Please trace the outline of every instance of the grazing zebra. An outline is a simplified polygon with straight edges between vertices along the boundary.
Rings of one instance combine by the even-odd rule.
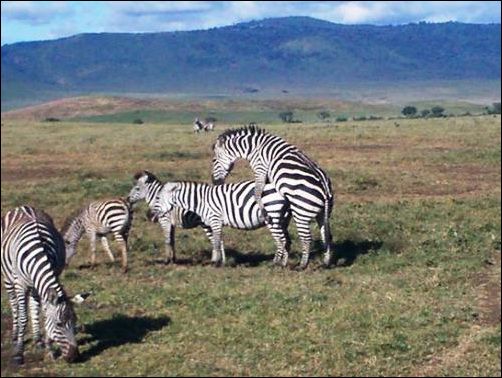
[[[77,244],[84,233],[89,237],[91,248],[91,266],[96,267],[96,238],[100,237],[103,246],[111,261],[115,261],[107,240],[106,235],[112,233],[115,239],[120,245],[122,256],[122,267],[125,274],[128,269],[128,248],[127,243],[133,215],[132,208],[128,200],[122,198],[93,202],[71,215],[65,222],[61,232],[67,245],[66,254],[67,265],[75,254]]]
[[[54,225],[51,217],[45,213],[28,206],[22,206],[10,211],[1,218],[1,270],[12,310],[13,320],[13,328],[12,335],[15,346],[13,358],[15,363],[23,364],[24,336],[28,320],[27,307],[27,301],[30,308],[30,312],[34,342],[40,346],[44,346],[40,331],[40,306],[42,303],[45,314],[45,326],[47,346],[52,354],[52,345],[54,341],[60,346],[63,358],[69,362],[75,361],[79,355],[75,334],[76,317],[71,302],[58,278],[65,265],[65,248],[64,241]]]
[[[254,181],[245,181],[240,183],[234,183],[215,186],[203,183],[189,182],[182,182],[166,183],[161,190],[154,205],[154,213],[160,216],[178,207],[195,213],[200,216],[202,222],[210,227],[212,232],[212,263],[225,265],[226,259],[221,236],[223,226],[229,226],[236,229],[251,230],[265,226],[265,221],[254,198]],[[287,228],[289,224],[290,216],[289,207],[287,201],[277,193],[271,185],[265,187],[263,195],[263,203],[273,221],[267,225],[277,245],[277,250],[273,261],[286,267],[291,242]]]
[[[212,241],[212,233],[210,227],[206,226],[198,215],[193,212],[181,209],[176,207],[170,212],[157,218],[163,231],[165,239],[166,254],[165,263],[167,264],[174,263],[176,258],[175,249],[175,227],[177,226],[185,229],[189,229],[201,226]],[[129,203],[134,203],[140,200],[144,199],[152,211],[158,195],[164,185],[159,181],[155,175],[148,171],[142,171],[135,174],[134,178],[136,181],[128,197]]]
[[[330,180],[327,174],[300,150],[296,147],[287,143],[279,137],[269,134],[265,131],[255,126],[249,126],[238,129],[228,130],[219,136],[214,146],[213,169],[213,181],[220,184],[232,170],[236,159],[247,159],[255,174],[256,188],[255,195],[261,209],[263,209],[262,194],[266,182],[271,183],[281,195],[288,200],[302,245],[302,256],[299,268],[304,269],[308,264],[311,241],[310,223],[315,217],[321,229],[321,234],[327,250],[324,255],[324,265],[329,267],[331,260],[331,249],[332,237],[329,222],[330,215],[333,207],[334,199]]]

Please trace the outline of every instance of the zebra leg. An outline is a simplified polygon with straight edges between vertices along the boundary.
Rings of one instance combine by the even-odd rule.
[[[221,241],[222,233],[222,226],[221,222],[213,222],[211,226],[213,237],[213,257],[217,255],[216,262],[212,258],[213,263],[217,266],[224,266],[226,262],[225,252],[224,252],[222,240]]]
[[[120,246],[122,255],[122,265],[123,273],[127,273],[128,269],[128,236],[127,232],[124,232],[120,233],[115,233],[114,235],[115,239]]]
[[[103,247],[107,253],[111,261],[112,262],[116,261],[111,250],[107,239],[106,236],[102,236],[100,239],[103,246]]]
[[[40,327],[40,298],[37,292],[32,289],[29,299],[29,303],[31,319],[32,330],[33,336],[33,340],[36,346],[44,348],[44,343],[41,336]]]
[[[169,218],[165,216],[159,217],[159,222],[163,231],[165,239],[165,245],[166,251],[165,264],[175,263],[175,228],[172,224]]]
[[[320,213],[316,219],[320,229],[321,235],[322,240],[325,248],[325,251],[323,261],[324,266],[327,268],[331,265],[332,251],[332,236],[330,227],[329,222],[329,216],[326,218],[324,213]]]
[[[93,232],[89,232],[88,234],[90,242],[91,252],[91,268],[93,269],[95,268],[97,263],[96,254],[96,234]]]
[[[207,236],[211,243],[211,246],[214,246],[213,237],[213,233],[211,227],[204,225],[202,227]],[[214,264],[217,264],[218,260],[218,253],[216,253],[214,247],[212,250],[211,262]]]
[[[267,226],[271,234],[275,241],[277,247],[276,252],[274,256],[273,262],[276,266],[280,264],[284,267],[287,266],[288,257],[287,242],[289,235],[287,235],[287,227],[286,229],[279,224],[268,224]]]
[[[262,195],[266,182],[266,175],[256,175],[255,178],[255,199],[259,206],[259,207],[261,214],[262,219],[263,218],[264,222],[268,224],[272,223],[272,219],[271,218],[268,214],[263,203],[262,199]]]
[[[15,345],[19,338],[19,329],[18,325],[19,321],[19,313],[18,309],[17,296],[15,290],[11,284],[5,281],[6,292],[7,291],[11,307],[13,320],[12,321],[12,341]]]
[[[312,239],[310,227],[310,220],[299,216],[295,214],[294,217],[295,223],[297,227],[299,239],[300,239],[302,247],[302,252],[301,261],[298,267],[299,270],[304,270],[307,266],[309,262],[309,258],[310,250]]]
[[[27,318],[26,297],[27,297],[26,292],[24,288],[16,287],[15,291],[18,311],[18,334],[14,349],[13,362],[19,365],[24,364],[24,336],[28,320]]]

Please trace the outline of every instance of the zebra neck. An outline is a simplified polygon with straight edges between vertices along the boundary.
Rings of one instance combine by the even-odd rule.
[[[155,181],[149,185],[147,195],[146,201],[151,210],[154,206],[156,202],[158,194],[162,188],[164,186],[159,181]]]
[[[85,229],[84,227],[83,220],[80,218],[82,217],[78,217],[73,220],[71,225],[63,237],[71,243],[75,243],[76,244],[80,239],[84,233]]]

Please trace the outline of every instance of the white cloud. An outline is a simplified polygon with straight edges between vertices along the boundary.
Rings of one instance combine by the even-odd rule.
[[[43,24],[50,23],[54,18],[71,14],[72,12],[68,6],[67,2],[63,1],[40,2],[34,1],[1,1],[1,16],[2,20],[12,20],[24,22],[34,26]]]

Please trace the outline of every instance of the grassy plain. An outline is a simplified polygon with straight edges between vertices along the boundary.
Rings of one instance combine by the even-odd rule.
[[[88,269],[87,241],[81,242],[78,254],[61,279],[70,293],[93,289],[95,295],[78,310],[83,362],[72,365],[50,361],[29,345],[26,365],[18,370],[10,364],[10,310],[3,290],[1,302],[2,320],[2,376],[139,376],[346,375],[379,376],[501,376],[500,282],[501,214],[501,116],[481,116],[428,119],[282,125],[262,125],[300,147],[331,174],[337,198],[331,222],[340,265],[330,270],[317,269],[321,259],[320,243],[315,244],[312,263],[306,272],[271,269],[274,245],[266,230],[247,232],[225,230],[224,237],[230,260],[228,268],[215,268],[202,264],[209,259],[210,245],[201,230],[177,230],[179,265],[167,267],[162,264],[162,237],[158,225],[146,222],[144,204],[137,209],[131,235],[130,273],[126,276],[101,253],[97,270]],[[2,120],[1,137],[1,213],[21,204],[32,204],[50,213],[59,226],[74,209],[93,199],[127,195],[135,171],[148,168],[163,180],[210,180],[211,146],[223,125],[214,134],[192,135],[191,125],[87,123],[39,123],[31,121]],[[241,161],[230,178],[234,181],[251,177],[251,170]],[[293,225],[293,265],[298,262],[299,245]]]

